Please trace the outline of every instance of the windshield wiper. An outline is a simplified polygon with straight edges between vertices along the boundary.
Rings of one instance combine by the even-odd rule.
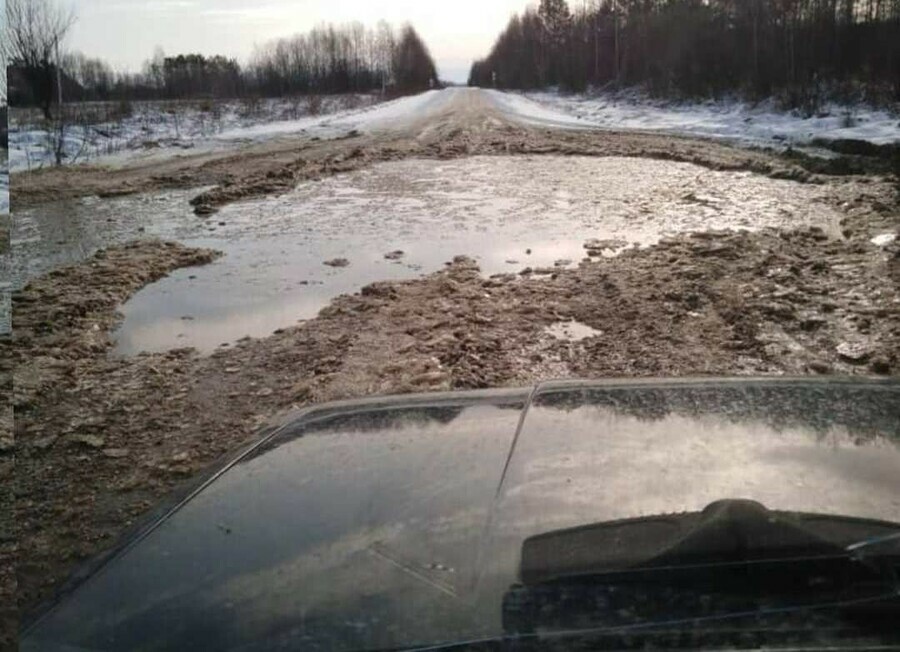
[[[895,594],[900,595],[900,575],[898,575],[898,568],[900,561],[897,554],[892,555],[886,552],[878,552],[882,548],[892,545],[897,548],[900,543],[900,532],[892,534],[872,537],[847,546],[846,551],[851,559],[877,572],[893,586]]]
[[[846,546],[847,551],[855,554],[861,551],[864,555],[872,548],[892,543],[896,545],[900,542],[900,532],[892,534],[872,537],[850,545]]]

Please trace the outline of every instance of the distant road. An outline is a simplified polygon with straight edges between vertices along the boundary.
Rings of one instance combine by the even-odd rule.
[[[214,188],[195,197],[194,205],[199,214],[210,214],[222,205],[245,198],[286,192],[305,179],[317,179],[384,161],[418,157],[443,159],[480,154],[541,154],[550,153],[661,158],[702,163],[714,169],[746,169],[792,177],[804,175],[803,171],[782,169],[793,165],[769,154],[739,149],[714,141],[677,137],[656,131],[621,128],[612,123],[601,126],[568,112],[517,94],[476,88],[448,88],[406,97],[357,110],[230,129],[205,139],[192,140],[188,149],[174,147],[132,151],[94,160],[90,163],[14,174],[12,205],[22,208],[57,200],[93,195],[103,197],[170,188]]]

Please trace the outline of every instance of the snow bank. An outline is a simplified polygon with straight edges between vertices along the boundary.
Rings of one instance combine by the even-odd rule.
[[[310,133],[323,136],[354,129],[359,130],[374,130],[398,127],[413,114],[423,111],[435,98],[439,91],[429,91],[418,95],[406,97],[358,110],[340,112],[326,117],[312,116],[296,120],[280,121],[226,130],[215,136],[215,140],[226,141],[249,140],[263,140],[279,136],[300,133]]]
[[[827,105],[815,117],[805,118],[798,112],[778,111],[772,101],[754,105],[734,100],[709,101],[700,103],[676,103],[655,101],[635,91],[606,95],[565,95],[555,92],[540,92],[513,94],[491,91],[496,100],[524,121],[534,124],[567,128],[601,128],[648,131],[728,139],[755,145],[789,144],[804,145],[816,139],[855,139],[877,144],[900,143],[900,116],[860,106],[846,107]]]
[[[563,128],[573,128],[590,129],[596,126],[573,112],[571,108],[561,102],[553,102],[554,96],[558,101],[564,98],[547,93],[526,95],[492,90],[486,90],[492,99],[504,113],[515,117],[521,121],[540,126]]]
[[[353,115],[362,108],[363,113],[378,100],[372,95],[322,96],[318,115],[309,115],[310,107],[306,98],[257,101],[233,101],[206,105],[202,102],[143,102],[133,104],[133,114],[122,119],[81,124],[77,120],[65,130],[62,150],[65,163],[77,163],[102,159],[109,163],[121,162],[137,156],[159,155],[161,149],[167,154],[180,150],[186,150],[244,139],[260,139],[301,131],[328,120],[329,116]],[[11,170],[34,169],[54,164],[55,136],[39,124],[22,124],[21,116],[11,115],[9,162]],[[89,112],[108,109],[113,105],[70,106],[70,110]]]
[[[446,100],[445,91],[432,90],[417,95],[406,97],[381,105],[366,113],[346,117],[341,122],[361,130],[397,129],[408,127],[410,119],[424,115],[432,108],[442,105]]]
[[[66,129],[63,148],[64,162],[69,164],[91,161],[114,165],[141,159],[146,160],[177,155],[179,151],[209,151],[226,148],[240,142],[260,142],[278,137],[301,133],[312,136],[331,137],[344,134],[351,130],[366,131],[400,128],[435,104],[440,104],[439,91],[430,91],[380,104],[376,95],[338,96],[323,97],[321,111],[316,115],[309,115],[306,98],[269,100],[251,108],[245,102],[235,101],[219,104],[212,110],[201,110],[198,103],[175,104],[159,102],[137,104],[133,116],[114,122],[71,126]],[[38,168],[54,164],[54,136],[43,129],[12,124],[10,128],[10,168],[14,171]]]

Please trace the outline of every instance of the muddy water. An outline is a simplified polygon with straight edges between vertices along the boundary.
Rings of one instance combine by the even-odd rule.
[[[832,230],[839,217],[824,203],[826,189],[742,173],[711,171],[691,164],[627,158],[550,157],[475,157],[450,161],[410,160],[388,163],[322,181],[304,183],[287,195],[229,205],[208,220],[194,217],[186,201],[198,191],[164,193],[109,200],[89,199],[39,209],[16,215],[14,284],[52,267],[87,256],[98,247],[139,237],[161,237],[223,250],[227,255],[208,267],[182,270],[140,292],[121,309],[126,319],[116,334],[119,355],[189,346],[208,352],[246,336],[258,337],[315,315],[334,295],[355,291],[373,280],[408,279],[436,270],[458,253],[477,258],[485,274],[575,264],[585,256],[585,240],[618,240],[630,246],[646,245],[678,232],[726,228],[754,229],[766,226],[819,225]],[[349,260],[347,267],[332,267],[322,263],[339,257]],[[384,255],[399,250],[404,254],[393,261]]]

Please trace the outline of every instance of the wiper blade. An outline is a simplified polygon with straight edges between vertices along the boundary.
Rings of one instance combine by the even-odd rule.
[[[896,555],[890,555],[884,552],[879,552],[881,548],[891,545],[897,546],[900,542],[900,533],[873,537],[847,546],[846,551],[852,560],[861,563],[880,574],[888,583],[893,585],[894,593],[900,596],[900,575],[898,575],[898,567],[900,563]]]
[[[900,532],[892,534],[873,537],[846,546],[845,551],[856,554],[862,551],[863,553],[876,547],[891,543],[896,544],[900,544]]]

